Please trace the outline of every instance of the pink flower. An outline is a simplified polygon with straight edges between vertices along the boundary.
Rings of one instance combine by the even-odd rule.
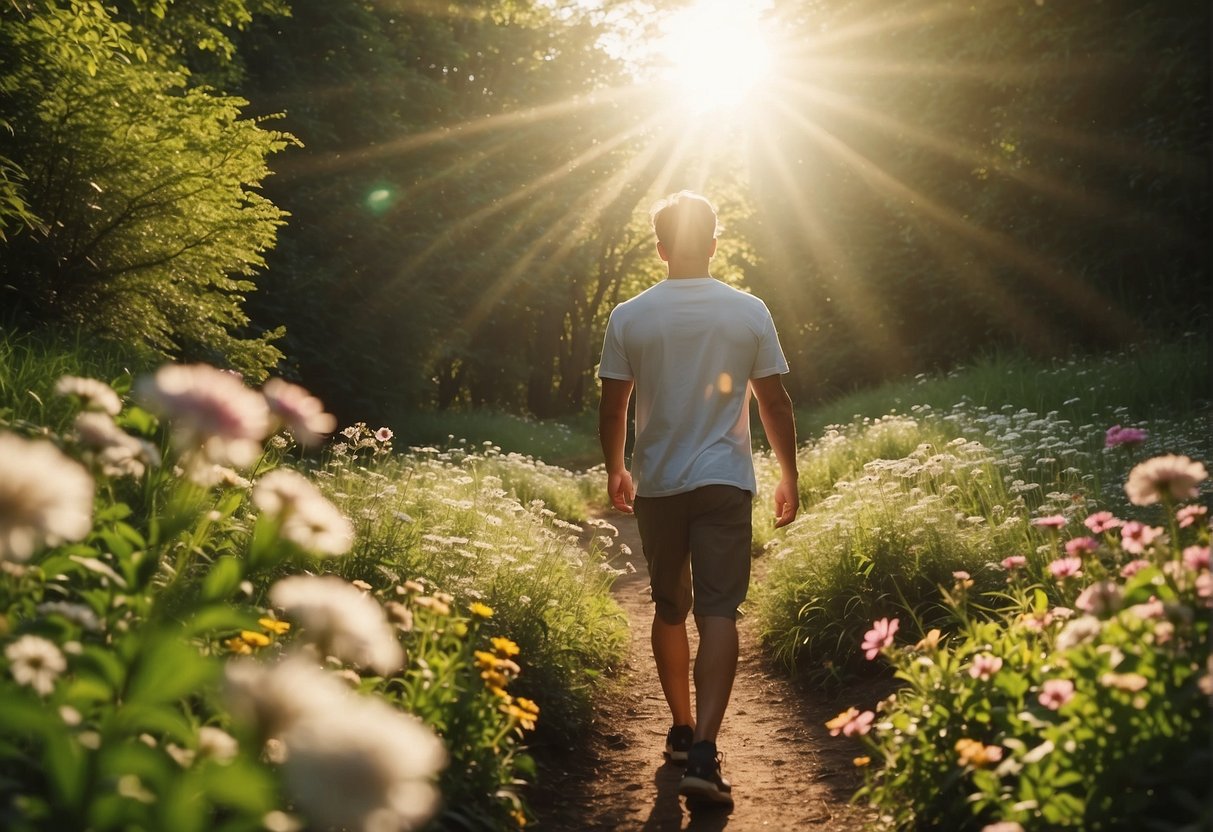
[[[851,707],[826,723],[832,737],[841,734],[848,737],[867,735],[875,715],[872,711],[859,712],[857,708]]]
[[[1089,537],[1079,537],[1067,541],[1064,547],[1067,555],[1080,557],[1084,554],[1092,553],[1098,549],[1099,542],[1093,538]]]
[[[1199,483],[1208,478],[1208,472],[1203,464],[1181,455],[1163,455],[1142,462],[1131,470],[1125,486],[1125,492],[1133,504],[1144,506],[1164,500],[1186,500],[1199,496]]]
[[[1049,679],[1043,683],[1038,699],[1041,704],[1048,709],[1056,711],[1070,701],[1074,694],[1074,685],[1072,681],[1067,679]]]
[[[1081,559],[1076,557],[1064,557],[1055,560],[1048,564],[1048,568],[1053,577],[1059,580],[1065,580],[1070,578],[1080,576],[1082,573],[1081,569],[1082,563]]]
[[[1026,557],[1021,555],[1013,555],[1005,558],[1001,561],[1001,566],[1008,571],[1013,571],[1023,567],[1026,565]]]
[[[1002,667],[1004,661],[1000,658],[986,653],[982,653],[975,656],[968,672],[972,678],[984,681],[988,679]]]
[[[1124,578],[1130,578],[1142,569],[1150,565],[1150,561],[1143,559],[1134,559],[1123,566],[1120,571],[1120,576]]]
[[[298,443],[305,446],[318,444],[324,436],[332,432],[336,425],[336,417],[324,411],[323,403],[302,387],[278,378],[268,380],[262,390],[275,420],[288,429]]]
[[[1138,446],[1148,437],[1146,431],[1136,428],[1115,425],[1107,429],[1105,437],[1105,447],[1110,448],[1121,446]]]
[[[1067,520],[1062,514],[1053,515],[1031,519],[1031,524],[1040,528],[1059,529],[1063,527],[1067,524]]]
[[[1093,534],[1101,534],[1121,525],[1121,521],[1108,511],[1100,511],[1089,516],[1084,520],[1084,524]]]
[[[1197,596],[1205,601],[1205,606],[1209,606],[1211,601],[1213,601],[1213,572],[1207,571],[1203,571],[1196,577],[1195,586]]]
[[[380,427],[374,434],[376,440],[382,443],[386,443],[392,439],[394,435],[390,428],[386,427]]]
[[[1134,554],[1141,554],[1158,538],[1162,535],[1163,530],[1158,527],[1147,526],[1139,521],[1128,521],[1121,527],[1122,549]]]
[[[1103,686],[1130,692],[1137,692],[1145,688],[1148,684],[1146,677],[1136,673],[1119,673],[1107,672],[1100,676],[1099,681]]]
[[[1120,607],[1123,596],[1120,586],[1116,582],[1106,580],[1091,584],[1082,591],[1075,602],[1075,607],[1086,613],[1099,616],[1113,612]]]
[[[1199,520],[1207,515],[1208,511],[1207,507],[1203,505],[1189,505],[1179,509],[1176,514],[1178,525],[1182,528],[1186,528],[1193,525]]]
[[[204,364],[186,365],[170,365],[162,366],[154,375],[141,378],[135,385],[136,396],[150,408],[170,421],[175,442],[188,451],[199,450],[205,460],[213,464],[242,466],[253,462],[261,452],[261,443],[270,428],[269,407],[264,397],[245,386],[238,376]]]
[[[1051,624],[1054,619],[1053,615],[1050,611],[1046,610],[1042,612],[1028,612],[1021,614],[1019,621],[1026,629],[1035,632],[1041,632]]]
[[[1194,571],[1210,570],[1210,546],[1203,546],[1193,545],[1184,549],[1182,555],[1184,564]]]
[[[1160,620],[1164,618],[1166,613],[1165,606],[1162,601],[1156,597],[1152,597],[1146,602],[1135,604],[1127,609],[1130,613],[1143,620]]]
[[[865,650],[865,658],[872,661],[881,650],[893,644],[893,638],[899,626],[899,619],[881,618],[873,623],[873,628],[865,634],[861,649]]]

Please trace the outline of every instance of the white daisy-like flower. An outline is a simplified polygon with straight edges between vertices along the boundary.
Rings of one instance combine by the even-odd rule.
[[[281,537],[314,554],[334,556],[343,555],[351,549],[354,541],[354,529],[350,520],[335,507],[306,476],[290,469],[278,468],[261,477],[253,488],[252,502],[268,515],[279,519]]]
[[[201,454],[207,461],[222,465],[245,466],[256,460],[261,452],[261,441],[269,434],[270,416],[268,403],[263,396],[245,386],[237,375],[202,364],[190,365],[165,365],[153,375],[140,378],[135,385],[136,397],[148,407],[170,421],[173,438],[177,445],[188,452]]]
[[[55,384],[54,391],[59,396],[76,396],[82,400],[87,410],[103,412],[111,416],[117,415],[121,410],[121,400],[115,391],[107,384],[99,380],[68,375],[60,378]]]
[[[237,756],[239,749],[239,745],[236,739],[221,729],[211,726],[204,726],[199,729],[198,744],[198,753],[201,757],[214,759],[219,762],[228,762]]]
[[[270,602],[284,611],[285,616],[299,625],[299,638],[317,647],[322,655],[331,655],[356,666],[370,668],[381,674],[387,674],[399,669],[403,664],[404,654],[393,626],[389,623],[382,607],[372,598],[357,588],[335,576],[296,575],[279,581],[270,590]]]
[[[83,539],[92,528],[94,485],[92,478],[84,467],[66,456],[50,442],[24,439],[12,433],[0,433],[0,560],[25,561],[42,548]]]
[[[149,442],[130,435],[117,426],[110,416],[103,413],[87,411],[76,416],[74,425],[80,442],[95,450],[95,459],[104,474],[111,477],[128,475],[137,478],[142,476],[147,467],[158,467],[161,461],[158,449]]]
[[[349,706],[343,708],[338,719],[332,714],[316,714],[293,725],[283,737],[288,754],[283,770],[285,784],[296,804],[317,828],[336,828],[371,832],[418,829],[437,811],[442,798],[434,780],[447,761],[447,751],[437,736],[419,720],[382,702],[349,693]]]
[[[1055,644],[1056,650],[1063,651],[1094,640],[1099,634],[1102,628],[1100,620],[1090,615],[1083,615],[1068,622],[1058,635]]]
[[[20,685],[32,687],[40,696],[48,696],[53,690],[55,681],[67,668],[66,658],[54,643],[38,636],[26,635],[6,647],[5,656],[10,664],[10,671],[15,681]]]
[[[224,671],[223,699],[236,722],[255,727],[259,736],[265,740],[278,740],[295,723],[311,714],[339,715],[349,693],[345,685],[311,662],[299,657],[292,657],[270,667],[251,659],[229,660]]]
[[[1170,454],[1152,458],[1137,465],[1130,472],[1125,488],[1128,498],[1133,504],[1143,506],[1153,504],[1165,499],[1180,501],[1194,498],[1199,495],[1199,484],[1209,477],[1205,465],[1186,456]]]
[[[316,445],[335,429],[337,421],[335,416],[324,411],[323,403],[302,387],[278,378],[268,380],[262,390],[274,419],[288,429],[297,442],[306,446]]]

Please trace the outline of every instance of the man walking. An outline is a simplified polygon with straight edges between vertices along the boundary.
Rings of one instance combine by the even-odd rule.
[[[708,265],[716,250],[717,213],[705,197],[685,190],[660,201],[651,212],[658,254],[668,267],[668,278],[614,308],[609,319],[599,372],[602,383],[599,426],[612,504],[621,511],[636,513],[655,606],[651,642],[658,674],[673,720],[664,751],[671,761],[687,763],[678,791],[689,799],[732,807],[731,785],[721,774],[716,742],[731,693],[738,657],[736,615],[749,587],[752,500],[756,490],[749,425],[750,389],[758,400],[760,418],[782,473],[773,497],[777,527],[789,524],[799,511],[793,408],[780,376],[789,371],[769,311],[759,299],[711,278]],[[694,665],[695,711],[690,698],[690,653],[685,619],[693,609],[700,642]],[[628,405],[635,390],[635,441],[630,473],[624,459]]]

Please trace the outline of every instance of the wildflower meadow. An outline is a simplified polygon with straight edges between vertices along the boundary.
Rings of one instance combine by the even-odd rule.
[[[0,683],[0,824],[6,829],[494,829],[523,827],[530,819],[522,788],[535,772],[525,747],[536,732],[556,740],[574,734],[585,719],[595,678],[617,660],[624,637],[622,620],[607,592],[615,573],[602,555],[614,543],[610,525],[580,526],[565,518],[586,520],[575,475],[493,449],[427,448],[396,454],[391,429],[354,425],[335,433],[335,419],[304,388],[275,378],[254,390],[236,375],[204,365],[167,365],[143,375],[106,380],[74,375],[49,378],[29,395],[68,404],[67,425],[59,430],[9,414],[0,436],[0,625],[4,673]]]

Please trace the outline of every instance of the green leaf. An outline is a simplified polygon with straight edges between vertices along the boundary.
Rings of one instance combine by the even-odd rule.
[[[231,556],[225,556],[218,559],[212,566],[204,580],[202,588],[202,597],[204,601],[215,601],[229,597],[237,588],[244,575],[244,563],[242,559]]]
[[[257,615],[225,604],[211,604],[198,612],[187,622],[187,635],[195,636],[246,629],[252,630],[257,628]]]
[[[150,636],[137,657],[127,688],[128,703],[155,704],[174,701],[195,692],[215,678],[219,669],[214,661],[199,654],[195,648],[181,640],[179,633],[160,632]]]

